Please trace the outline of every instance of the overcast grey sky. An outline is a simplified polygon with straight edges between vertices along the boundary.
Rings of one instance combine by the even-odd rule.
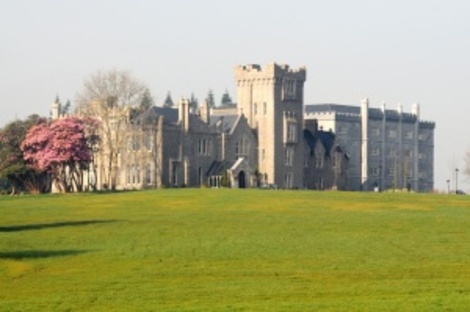
[[[213,0],[129,1],[120,0],[106,1],[14,0],[3,1],[0,13],[0,127],[10,121],[35,113],[48,116],[50,104],[58,93],[62,101],[75,99],[85,79],[98,70],[119,69],[131,71],[134,76],[147,84],[159,104],[170,90],[174,100],[193,93],[202,100],[211,87],[218,101],[226,88],[235,98],[233,69],[236,64],[257,63],[263,65],[274,62],[307,67],[308,76],[305,88],[305,103],[335,103],[359,105],[362,98],[369,97],[372,106],[379,107],[384,100],[389,108],[396,108],[400,102],[408,112],[412,103],[420,102],[423,119],[437,122],[435,145],[435,185],[445,190],[447,178],[451,180],[455,167],[463,167],[463,156],[470,147],[468,128],[470,89],[470,1],[403,0],[377,1],[257,0],[217,1]]]

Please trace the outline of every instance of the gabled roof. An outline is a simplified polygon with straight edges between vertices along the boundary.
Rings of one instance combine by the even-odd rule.
[[[225,132],[229,132],[231,131],[238,120],[239,119],[239,115],[224,115],[220,116],[210,116],[210,120],[209,124],[215,127],[219,130]]]
[[[325,153],[329,156],[335,142],[335,137],[334,133],[327,131],[316,131],[314,135],[310,130],[306,129],[304,129],[304,138],[309,146],[310,149],[313,150],[315,149],[317,143],[320,142],[323,146],[325,149]],[[337,149],[338,148],[342,149],[338,145]]]
[[[225,171],[231,167],[231,165],[229,162],[225,161],[213,161],[207,173],[207,176],[222,176]]]

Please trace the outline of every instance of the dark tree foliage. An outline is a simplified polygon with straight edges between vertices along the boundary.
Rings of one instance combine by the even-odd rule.
[[[71,101],[69,99],[65,102],[67,103],[63,106],[61,106],[61,110],[60,111],[61,115],[66,115],[68,114],[71,107]]]
[[[215,102],[214,95],[212,90],[211,88],[208,92],[208,94],[206,100],[210,108],[214,108],[215,106]]]
[[[229,105],[232,104],[232,100],[228,92],[228,90],[225,90],[224,94],[222,95],[221,102],[221,106],[223,106],[224,107]]]
[[[148,88],[146,88],[143,94],[142,99],[140,105],[141,110],[146,110],[153,106],[154,106],[154,100]]]
[[[163,107],[172,108],[174,105],[174,103],[172,99],[171,94],[169,91],[166,97],[164,102]]]
[[[35,115],[31,115],[25,120],[17,120],[10,123],[0,130],[0,178],[3,191],[12,194],[25,191],[33,193],[47,192],[50,188],[48,175],[31,168],[27,165],[23,158],[23,153],[20,147],[29,129],[45,119]]]
[[[194,93],[191,93],[191,96],[189,102],[189,106],[191,110],[196,110],[198,107],[198,100],[195,96]]]

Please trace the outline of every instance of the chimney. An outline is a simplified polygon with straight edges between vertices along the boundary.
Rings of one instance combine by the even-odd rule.
[[[209,104],[207,100],[205,100],[201,105],[200,112],[201,118],[205,123],[209,124],[210,120],[210,111]]]
[[[189,100],[183,97],[180,101],[179,103],[178,120],[182,127],[184,133],[187,133],[189,129]]]

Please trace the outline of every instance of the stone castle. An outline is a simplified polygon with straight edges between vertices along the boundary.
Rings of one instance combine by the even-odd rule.
[[[235,71],[237,90],[237,103],[227,107],[210,109],[207,102],[201,104],[197,111],[191,111],[189,101],[183,98],[178,104],[178,108],[152,107],[144,111],[130,110],[126,117],[126,141],[119,149],[115,185],[117,189],[136,189],[180,186],[197,187],[201,186],[242,188],[251,187],[362,190],[394,188],[407,188],[417,191],[428,191],[433,189],[433,141],[434,123],[419,121],[419,105],[414,105],[412,114],[403,113],[401,108],[397,111],[370,109],[366,99],[360,107],[330,104],[314,105],[304,105],[304,84],[306,80],[306,68],[292,69],[288,66],[272,63],[263,68],[257,65],[236,66]],[[101,148],[93,164],[94,172],[86,177],[100,188],[105,188],[104,181],[106,164],[109,158],[106,148]],[[52,111],[53,118],[59,117],[60,106],[54,105]]]

